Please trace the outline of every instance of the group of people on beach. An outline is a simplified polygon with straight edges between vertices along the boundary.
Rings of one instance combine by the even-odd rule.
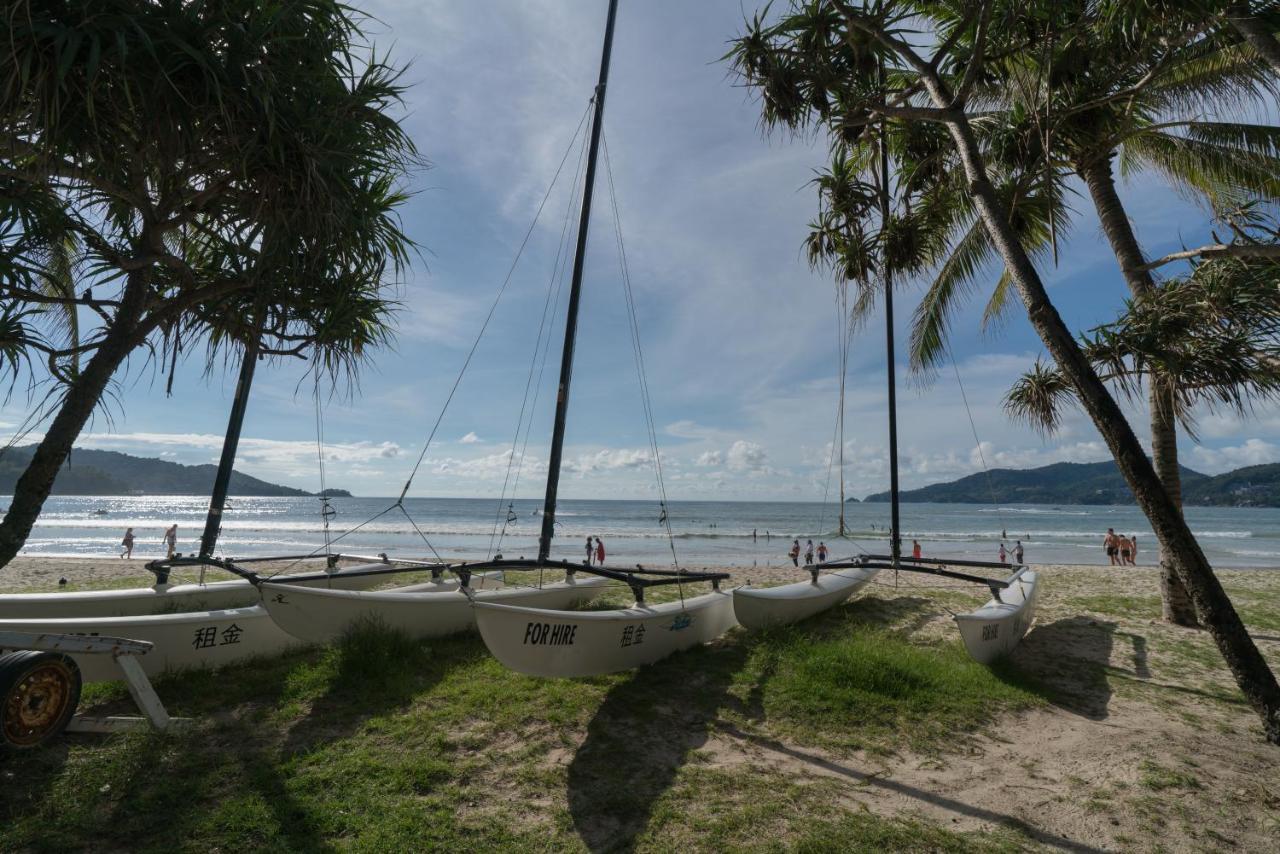
[[[166,529],[162,537],[162,541],[166,546],[167,558],[173,558],[176,552],[178,525],[175,523]],[[128,527],[122,539],[119,557],[123,559],[130,559],[135,543],[135,536],[133,527]]]
[[[810,566],[814,565],[815,551],[813,540],[808,539],[804,551],[804,566]],[[798,538],[795,538],[788,554],[794,565],[798,567],[801,548]],[[829,553],[825,543],[820,541],[816,550],[817,564],[826,563]]]
[[[605,563],[606,554],[604,545],[602,541],[598,536],[594,537],[594,545],[592,536],[587,536],[585,544],[585,559],[584,564],[588,566],[594,565],[601,566]]]
[[[1112,566],[1136,566],[1136,559],[1138,548],[1136,536],[1128,537],[1122,534],[1117,535],[1113,528],[1108,528],[1103,543],[1104,550]]]

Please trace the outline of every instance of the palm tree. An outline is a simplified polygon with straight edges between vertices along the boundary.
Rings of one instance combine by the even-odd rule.
[[[1055,309],[1013,222],[1015,209],[990,170],[977,127],[985,121],[978,90],[992,62],[999,63],[1013,47],[1025,48],[1031,37],[1015,45],[987,37],[998,27],[1010,28],[1019,18],[993,20],[994,2],[913,3],[884,0],[864,4],[829,0],[794,1],[776,22],[758,13],[728,54],[743,79],[760,93],[765,126],[825,129],[834,150],[848,150],[849,161],[872,162],[866,151],[875,135],[863,133],[869,125],[886,122],[904,129],[928,126],[940,131],[939,160],[954,163],[960,180],[919,187],[908,206],[899,189],[899,204],[907,219],[918,216],[917,202],[931,208],[938,223],[946,220],[946,206],[926,203],[931,195],[963,194],[975,212],[1034,328],[1111,451],[1164,550],[1179,557],[1175,568],[1245,695],[1260,716],[1267,739],[1280,745],[1280,685],[1243,625],[1198,544],[1115,401]],[[896,235],[900,222],[864,223],[854,191],[850,218],[817,224],[829,240],[819,240],[839,270],[847,266],[841,253],[854,249],[853,270],[862,268],[862,247],[875,246],[869,260],[880,265],[895,264],[938,237],[926,234],[915,240]],[[1052,193],[1052,181],[1043,181],[1040,192]]]
[[[1031,39],[1013,47],[1018,31],[1006,35],[1003,55],[991,62],[974,98],[987,108],[985,147],[1012,187],[1025,186],[1022,204],[1012,206],[1037,226],[1021,230],[1024,243],[1044,252],[1070,222],[1066,188],[1069,177],[1081,178],[1133,298],[1154,293],[1158,286],[1117,191],[1114,162],[1127,174],[1160,175],[1178,190],[1216,203],[1250,197],[1271,200],[1280,197],[1280,128],[1236,121],[1215,121],[1198,118],[1261,104],[1277,93],[1276,80],[1264,60],[1222,31],[1201,33],[1194,18],[1148,9],[1140,16],[1131,5],[1075,1],[1036,5]],[[997,254],[972,212],[956,222],[958,236],[937,259],[939,272],[919,308],[912,337],[912,362],[919,368],[930,367],[943,353],[947,324],[958,298]],[[1177,391],[1173,379],[1157,372],[1146,375],[1153,463],[1175,503],[1182,503],[1177,444]],[[1161,550],[1161,585],[1165,619],[1183,625],[1197,625],[1194,607],[1170,562],[1174,557]],[[1008,277],[999,280],[985,316],[993,320],[1007,304]],[[961,23],[958,11],[951,16],[950,27]]]
[[[370,348],[387,339],[388,293],[412,248],[395,215],[404,198],[397,185],[417,153],[390,112],[399,99],[398,71],[381,61],[365,42],[353,11],[334,0],[276,5],[244,0],[212,4],[113,1],[53,7],[26,0],[12,0],[3,19],[8,50],[0,53],[0,180],[18,189],[24,202],[6,233],[4,264],[32,275],[7,281],[1,307],[25,329],[23,345],[45,354],[54,382],[50,421],[0,524],[0,567],[13,557],[25,540],[76,438],[103,398],[113,377],[136,350],[171,354],[204,341],[213,360],[227,345],[261,338],[265,355],[314,355],[320,368],[337,375],[354,369]],[[82,250],[78,296],[41,291],[39,253],[65,231],[75,236]],[[46,342],[21,311],[52,306],[90,308],[101,321],[73,347]]]

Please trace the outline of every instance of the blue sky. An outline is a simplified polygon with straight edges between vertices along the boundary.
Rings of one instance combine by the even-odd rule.
[[[836,321],[832,282],[809,270],[799,250],[817,201],[805,184],[825,158],[823,143],[761,134],[757,106],[718,61],[752,5],[733,0],[622,0],[605,119],[669,495],[673,499],[821,499],[827,482],[836,398]],[[380,48],[408,67],[405,124],[432,168],[414,175],[404,225],[425,250],[404,285],[396,349],[379,354],[350,394],[324,400],[327,483],[365,495],[398,494],[585,108],[596,77],[605,3],[582,0],[476,0],[466,3],[381,0],[357,4],[378,18],[369,29]],[[1042,348],[1019,309],[996,335],[980,331],[981,295],[956,322],[952,345],[982,445],[981,459],[950,368],[927,384],[909,379],[900,364],[900,438],[904,486],[917,486],[991,467],[1105,459],[1105,448],[1083,415],[1048,442],[1003,417],[999,399]],[[567,200],[554,192],[413,486],[413,495],[491,496],[501,490]],[[653,478],[627,330],[607,195],[598,195],[587,262],[562,496],[642,498],[653,494]],[[198,356],[182,367],[173,396],[141,358],[122,379],[109,418],[99,416],[79,444],[192,463],[216,461],[235,375],[205,375]],[[302,365],[265,363],[259,371],[236,467],[253,475],[304,488],[318,488],[314,407]],[[857,496],[887,488],[883,328],[879,318],[858,333],[851,352],[845,435],[847,490]],[[1125,289],[1086,199],[1078,199],[1075,226],[1055,266],[1041,270],[1066,321],[1079,329],[1110,319],[1121,304]],[[1246,420],[1204,413],[1200,445],[1183,441],[1184,463],[1208,473],[1280,458],[1280,412],[1265,407]],[[1204,214],[1148,175],[1136,175],[1123,188],[1128,208],[1149,255],[1175,250],[1207,237]],[[556,327],[518,494],[541,495],[562,326]],[[906,283],[898,298],[900,354],[922,284]],[[11,433],[29,404],[19,393],[0,410],[0,427]],[[1144,415],[1130,411],[1140,435]]]

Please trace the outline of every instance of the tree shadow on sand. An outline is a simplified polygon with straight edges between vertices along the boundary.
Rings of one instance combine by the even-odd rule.
[[[1030,677],[1049,701],[1066,710],[1094,720],[1106,719],[1112,692],[1109,674],[1120,671],[1144,680],[1150,678],[1146,637],[1130,632],[1118,631],[1118,623],[1081,616],[1076,616],[1037,626],[1024,638],[1005,665],[994,668],[998,674],[1004,671]],[[1131,669],[1112,665],[1112,656],[1118,642],[1130,648]]]

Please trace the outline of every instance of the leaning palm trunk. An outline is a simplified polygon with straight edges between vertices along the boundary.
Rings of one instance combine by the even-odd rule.
[[[1262,56],[1275,72],[1280,76],[1280,43],[1273,32],[1263,20],[1253,14],[1249,2],[1232,3],[1226,15],[1228,21],[1244,40]]]
[[[1178,558],[1174,566],[1248,702],[1261,717],[1267,741],[1280,745],[1280,685],[1249,635],[1175,503],[1161,483],[1144,450],[1121,411],[1052,304],[1035,267],[1021,245],[989,177],[967,116],[953,107],[936,82],[929,89],[935,104],[947,113],[945,121],[959,153],[979,215],[1020,294],[1034,328],[1072,387],[1108,446],[1165,553]]]
[[[68,385],[58,412],[36,449],[30,462],[15,485],[9,508],[0,525],[0,567],[7,565],[23,546],[50,493],[59,470],[71,453],[72,446],[100,401],[110,379],[136,345],[137,326],[142,317],[149,293],[150,270],[140,270],[129,274],[118,310],[94,355]]]
[[[1109,153],[1079,165],[1078,169],[1088,188],[1105,234],[1120,264],[1122,273],[1132,294],[1137,298],[1155,291],[1155,284],[1149,271],[1142,269],[1145,260],[1116,189]],[[1181,487],[1177,445],[1177,430],[1172,390],[1164,379],[1152,377],[1149,394],[1152,455],[1155,469],[1170,498],[1181,513]],[[1159,553],[1161,594],[1164,620],[1191,628],[1199,625],[1193,604],[1174,564],[1179,559],[1160,543]]]

